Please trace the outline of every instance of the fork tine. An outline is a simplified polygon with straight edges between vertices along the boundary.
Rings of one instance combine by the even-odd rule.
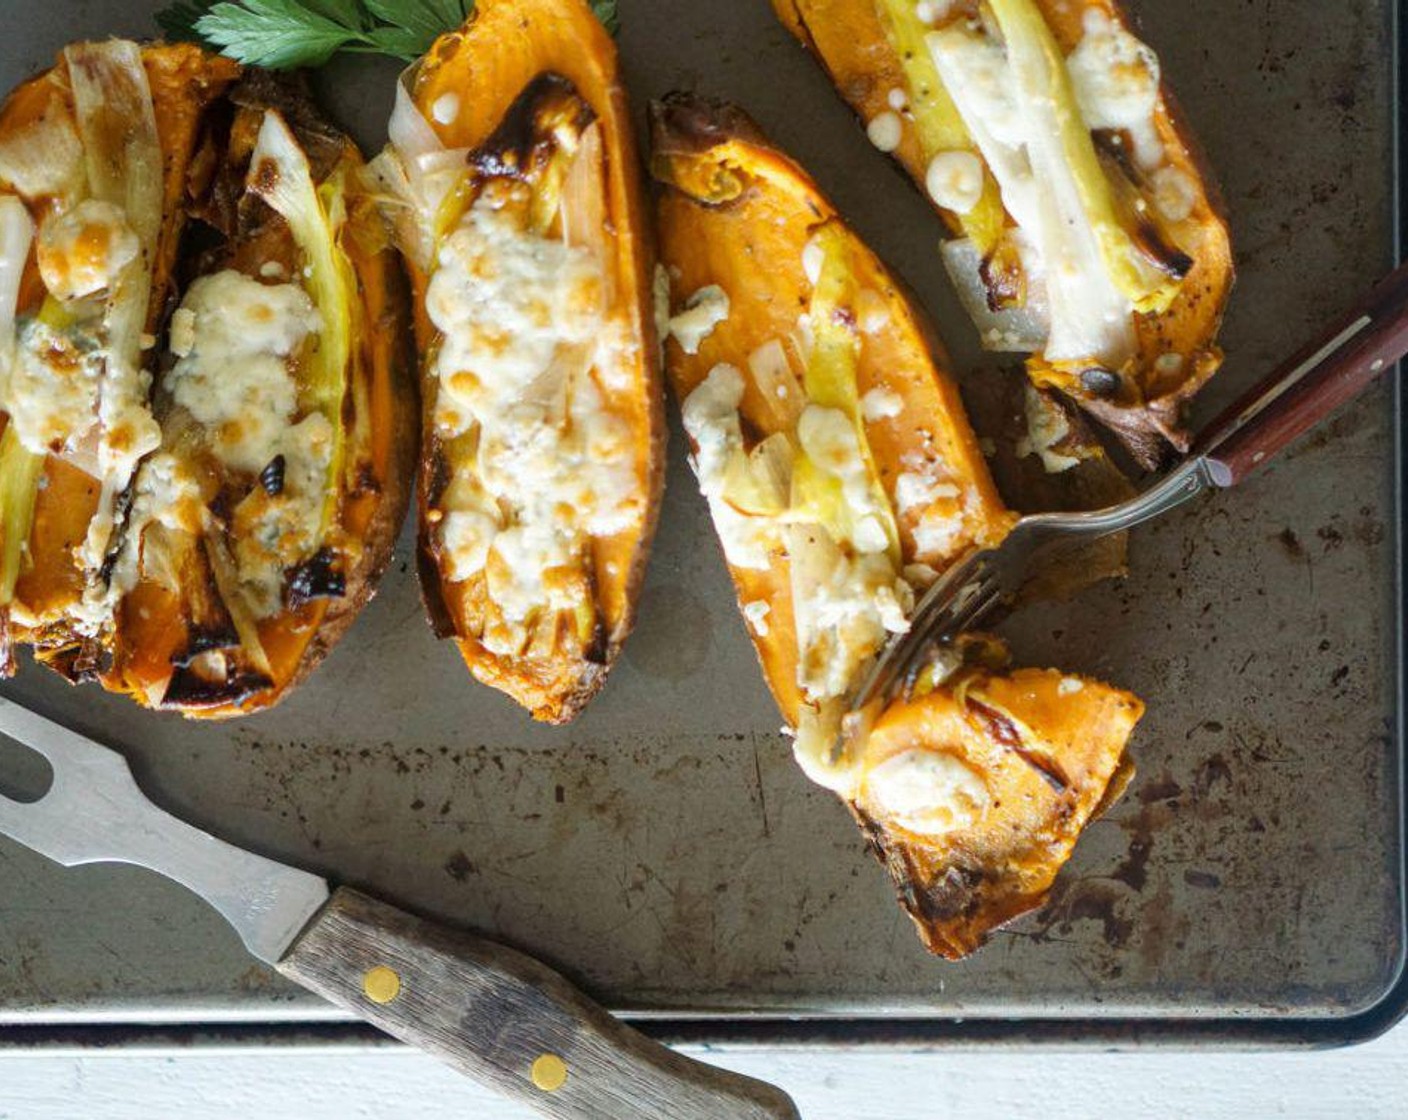
[[[0,694],[0,733],[43,756],[52,764],[57,761],[47,738],[40,730],[50,731],[57,729],[57,725],[42,726],[50,723],[27,708]]]
[[[945,609],[931,618],[928,628],[923,632],[915,631],[910,641],[906,643],[902,657],[897,658],[883,689],[887,694],[893,692],[907,695],[911,692],[918,674],[925,668],[936,648],[947,640],[960,633],[1001,596],[1001,590],[991,572],[984,572],[977,583],[965,586],[964,591],[974,588],[960,607],[950,602]]]
[[[938,637],[950,637],[964,630],[981,615],[985,613],[1002,598],[1002,590],[997,579],[990,574],[982,585],[980,592],[974,595],[964,607],[957,611],[946,627],[946,632],[934,636]]]
[[[967,608],[976,596],[982,595],[995,578],[985,550],[974,549],[939,578],[925,593],[911,618],[908,631],[894,636],[878,656],[870,672],[852,697],[851,710],[862,708],[878,696],[892,696],[897,681],[906,681],[913,671],[917,660],[930,646],[932,636],[952,633],[955,627],[951,621],[956,609]]]
[[[980,573],[987,552],[973,548],[967,555],[941,575],[921,598],[911,619],[909,633],[919,633],[929,630],[936,618],[952,604],[961,590]]]

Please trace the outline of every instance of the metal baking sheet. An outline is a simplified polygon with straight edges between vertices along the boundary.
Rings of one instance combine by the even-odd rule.
[[[803,1037],[809,1023],[845,1018],[839,1037],[978,1038],[1056,1022],[1063,1036],[1126,1037],[1176,1021],[1173,1033],[1311,1024],[1309,1038],[1342,1037],[1377,1011],[1401,974],[1404,934],[1397,633],[1396,403],[1385,387],[1246,484],[1137,533],[1128,581],[1026,613],[1006,628],[1020,660],[1094,673],[1140,692],[1150,707],[1132,745],[1140,775],[1115,810],[1089,828],[1045,909],[1001,933],[971,961],[949,965],[924,954],[841,806],[807,783],[789,759],[676,432],[665,509],[637,632],[605,692],[573,727],[548,730],[468,678],[452,648],[432,641],[404,560],[326,666],[275,712],[215,727],[150,713],[27,667],[5,690],[124,749],[145,788],[164,806],[221,835],[523,946],[564,969],[616,1008],[673,1022],[676,1037]],[[1210,413],[1391,265],[1394,255],[1395,19],[1389,0],[1326,6],[1316,0],[1135,0],[1137,13],[1223,181],[1241,272],[1224,338],[1229,363],[1199,403]],[[337,1017],[250,960],[220,918],[178,887],[128,867],[62,870],[0,838],[0,1040],[115,1038],[62,1031],[101,1024],[216,1025],[242,1038],[308,1037],[307,1024]],[[935,251],[936,227],[926,205],[867,143],[820,73],[778,26],[764,0],[621,0],[621,48],[638,115],[647,98],[680,86],[736,99],[813,172],[874,246],[916,287],[964,368],[980,360]],[[69,38],[150,33],[152,3],[63,0],[3,16],[0,87],[34,73]],[[395,65],[359,60],[323,77],[328,102],[369,147],[381,144]],[[329,1025],[320,1037],[358,1037]]]

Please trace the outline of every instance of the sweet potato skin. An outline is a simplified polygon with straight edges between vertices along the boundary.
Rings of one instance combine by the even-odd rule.
[[[1172,304],[1162,312],[1136,315],[1137,354],[1118,391],[1106,396],[1104,380],[1086,385],[1078,368],[1057,368],[1035,359],[1030,366],[1034,381],[1068,395],[1121,438],[1141,465],[1151,469],[1162,465],[1172,450],[1187,451],[1190,441],[1183,422],[1189,401],[1221,365],[1222,354],[1215,342],[1235,276],[1227,217],[1215,176],[1165,81],[1153,122],[1169,166],[1187,175],[1197,190],[1188,219],[1178,224],[1178,245],[1194,262]],[[906,84],[900,62],[888,42],[872,0],[771,0],[779,19],[826,71],[838,91],[864,123],[888,109],[887,93]],[[1101,12],[1120,28],[1133,29],[1134,24],[1117,0],[1035,0],[1062,49],[1069,52],[1082,37],[1082,22],[1087,12]],[[916,131],[906,128],[893,156],[923,193],[926,167]],[[1157,358],[1168,351],[1185,356],[1178,368],[1160,368]],[[952,215],[937,210],[951,233],[958,233]]]
[[[639,179],[640,162],[613,41],[582,0],[480,0],[464,28],[441,37],[417,65],[410,84],[413,99],[447,148],[478,148],[491,135],[524,87],[545,72],[568,80],[603,125],[604,158],[617,274],[621,283],[620,308],[637,349],[629,420],[637,447],[637,470],[645,496],[643,521],[611,539],[594,539],[595,590],[605,630],[599,647],[580,660],[495,657],[465,629],[464,619],[475,610],[462,585],[448,584],[439,571],[426,512],[436,464],[424,452],[418,470],[419,545],[417,563],[428,614],[437,635],[454,638],[471,673],[482,682],[506,692],[541,722],[562,723],[572,720],[602,687],[632,628],[663,492],[665,435],[659,353],[651,302],[651,279],[654,262],[653,225],[646,219]],[[423,358],[433,343],[435,333],[424,312],[427,277],[412,264],[409,268],[416,301],[416,334]],[[458,113],[450,123],[435,122],[432,107],[445,94],[457,98]],[[432,401],[434,373],[423,363],[422,382],[427,411]],[[422,423],[430,432],[428,413]]]
[[[268,708],[298,686],[336,643],[372,595],[390,557],[409,502],[417,437],[417,395],[409,336],[409,308],[404,275],[368,196],[351,194],[345,245],[357,276],[359,312],[366,327],[355,340],[369,414],[343,414],[367,434],[368,457],[353,492],[345,494],[339,528],[357,543],[341,597],[317,600],[267,622],[286,651],[273,682],[253,691],[243,688],[160,702],[173,670],[170,656],[187,627],[175,597],[142,580],[119,606],[116,633],[97,641],[75,634],[68,617],[83,591],[83,574],[72,557],[97,506],[98,481],[62,459],[49,457],[31,534],[32,563],[17,584],[17,600],[32,623],[16,636],[35,645],[37,658],[73,681],[92,679],[145,705],[168,707],[192,718],[226,718]],[[194,218],[221,228],[220,206],[210,198],[222,132],[238,106],[251,110],[279,109],[312,147],[309,160],[326,174],[335,164],[360,165],[361,157],[352,142],[325,121],[299,84],[250,71],[190,44],[157,44],[142,48],[163,159],[163,219],[155,262],[147,329],[158,338],[184,284],[214,261],[235,262],[242,252],[262,253],[263,245],[228,244],[217,257],[194,258],[185,237]],[[0,110],[0,129],[19,126],[41,97],[65,96],[61,56],[58,69],[19,88]]]

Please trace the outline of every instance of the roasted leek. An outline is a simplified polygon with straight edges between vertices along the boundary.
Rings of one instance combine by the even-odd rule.
[[[1032,352],[1027,364],[1032,379],[1073,399],[1117,433],[1143,465],[1156,466],[1171,448],[1186,449],[1184,406],[1222,361],[1215,340],[1233,273],[1228,234],[1210,178],[1162,86],[1158,57],[1133,34],[1112,0],[973,0],[919,5],[906,0],[773,0],[780,18],[819,59],[882,149],[893,153],[939,210],[951,235],[944,260],[989,349]]]

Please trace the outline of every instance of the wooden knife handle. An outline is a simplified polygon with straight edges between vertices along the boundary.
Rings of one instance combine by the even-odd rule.
[[[1192,451],[1207,462],[1209,478],[1218,486],[1230,487],[1354,397],[1408,352],[1408,264],[1404,264],[1379,282],[1355,307],[1277,368],[1208,426]]]
[[[688,1059],[620,1022],[549,967],[515,950],[412,915],[345,887],[336,893],[276,967],[284,975],[405,1042],[429,1052],[477,1080],[489,1084],[552,1117],[633,1120],[710,1120],[795,1118],[799,1115],[789,1096],[774,1086]]]

